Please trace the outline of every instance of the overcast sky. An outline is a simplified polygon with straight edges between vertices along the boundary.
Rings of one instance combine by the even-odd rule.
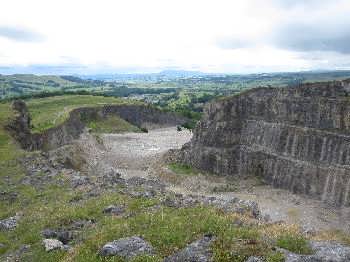
[[[51,66],[91,72],[149,72],[164,69],[174,69],[197,70],[209,72],[245,73],[326,69],[350,69],[350,0],[181,0],[19,0],[1,0],[0,31],[0,68],[15,67],[19,71],[24,70],[26,66],[39,67]]]

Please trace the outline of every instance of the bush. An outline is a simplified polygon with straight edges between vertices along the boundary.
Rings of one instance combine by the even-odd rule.
[[[278,247],[283,248],[295,253],[302,254],[310,254],[312,251],[307,240],[303,237],[302,236],[286,234],[281,236],[277,239],[277,243],[276,243]]]
[[[144,127],[142,127],[140,128],[142,132],[147,133],[148,133],[148,129]]]

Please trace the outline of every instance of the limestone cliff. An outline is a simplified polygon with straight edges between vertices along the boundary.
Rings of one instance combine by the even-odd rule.
[[[206,107],[204,116],[195,129],[191,142],[182,148],[182,160],[200,169],[205,170],[218,174],[245,177],[251,175],[256,175],[261,177],[267,182],[277,187],[288,189],[296,193],[306,194],[339,205],[350,205],[350,81],[307,84],[292,88],[259,88],[247,91],[235,96],[213,102]]]
[[[71,111],[66,121],[59,125],[49,129],[40,134],[30,132],[30,116],[25,103],[22,101],[13,101],[12,106],[17,116],[8,124],[7,128],[14,138],[18,141],[22,148],[29,150],[47,150],[71,143],[73,140],[78,138],[85,128],[85,123],[84,119],[104,118],[108,116],[115,115],[127,121],[136,126],[149,129],[179,125],[185,123],[187,119],[173,113],[161,111],[151,106],[145,105],[107,105],[100,107],[88,107],[78,108]]]

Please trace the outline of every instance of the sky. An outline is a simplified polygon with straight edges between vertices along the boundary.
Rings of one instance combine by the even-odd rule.
[[[7,0],[1,0],[0,33],[0,73],[12,72],[21,73],[33,72],[58,73],[116,73],[155,72],[166,69],[199,71],[215,73],[251,73],[314,70],[350,69],[350,0],[179,0]]]

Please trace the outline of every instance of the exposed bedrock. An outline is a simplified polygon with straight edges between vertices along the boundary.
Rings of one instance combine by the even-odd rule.
[[[291,88],[259,88],[247,91],[236,96],[219,100],[207,105],[204,116],[195,129],[192,140],[182,148],[182,160],[198,168],[218,174],[245,177],[252,175],[260,176],[269,183],[277,187],[288,189],[296,193],[306,194],[336,205],[350,206],[350,81],[339,81],[335,82],[307,84]]]
[[[14,101],[12,105],[16,113],[16,117],[8,124],[7,128],[15,139],[19,142],[22,148],[29,150],[37,150],[42,149],[47,150],[71,143],[73,140],[78,138],[85,128],[85,120],[101,118],[115,115],[125,120],[138,127],[150,129],[173,126],[186,123],[187,119],[170,112],[164,112],[151,106],[145,105],[107,105],[99,107],[88,107],[78,108],[71,111],[67,119],[61,124],[47,130],[42,133],[36,133],[32,134],[30,131],[30,116],[24,101]]]

